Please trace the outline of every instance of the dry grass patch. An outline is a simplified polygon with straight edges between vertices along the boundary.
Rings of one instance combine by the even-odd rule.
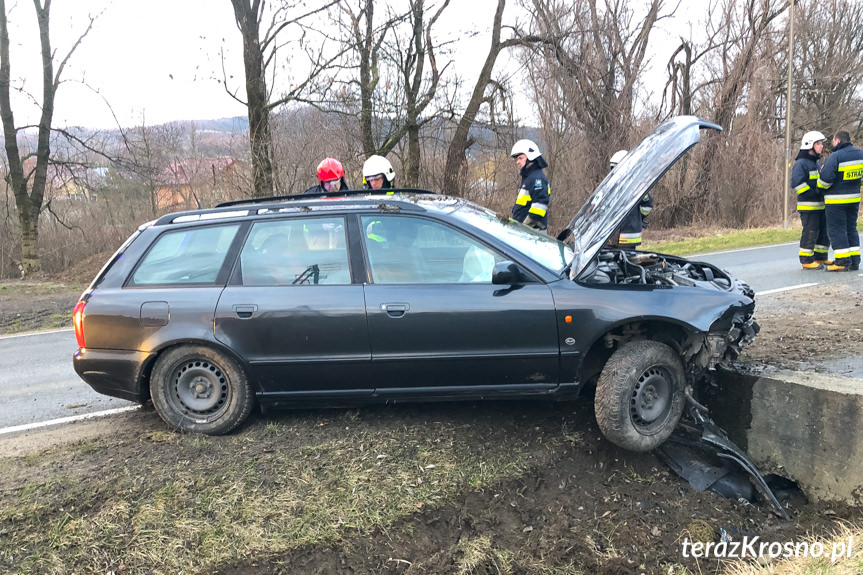
[[[26,574],[95,573],[201,573],[254,556],[268,556],[304,546],[336,543],[343,537],[369,533],[419,511],[446,504],[453,495],[466,489],[480,489],[522,473],[527,466],[538,465],[537,450],[550,456],[563,438],[515,437],[497,431],[491,420],[465,424],[453,420],[423,421],[418,408],[410,410],[414,420],[402,420],[403,407],[397,413],[375,408],[366,411],[295,413],[269,424],[260,422],[231,437],[209,437],[145,430],[99,441],[97,450],[91,441],[68,450],[51,450],[33,458],[5,459],[0,466],[0,571]],[[106,459],[112,451],[126,456]]]

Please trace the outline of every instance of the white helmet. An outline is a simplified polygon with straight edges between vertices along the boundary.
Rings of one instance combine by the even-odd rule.
[[[381,174],[390,182],[394,181],[395,175],[394,170],[390,162],[385,157],[378,155],[371,155],[365,162],[363,166],[363,175],[364,179]]]
[[[820,141],[826,140],[826,137],[821,132],[817,131],[812,131],[805,133],[802,139],[801,146],[800,150],[810,150],[813,148],[814,144]]]
[[[533,161],[541,155],[541,151],[536,143],[527,139],[523,139],[516,142],[513,147],[510,156],[514,158],[524,153],[528,161]]]
[[[628,154],[628,150],[619,150],[612,155],[610,159],[610,167],[613,168],[622,161],[624,157]]]

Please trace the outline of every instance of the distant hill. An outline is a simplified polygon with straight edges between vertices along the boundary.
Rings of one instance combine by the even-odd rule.
[[[195,125],[198,130],[202,130],[231,133],[232,134],[241,134],[247,132],[249,128],[248,118],[245,116],[239,116],[235,117],[209,120],[198,120],[194,121]]]

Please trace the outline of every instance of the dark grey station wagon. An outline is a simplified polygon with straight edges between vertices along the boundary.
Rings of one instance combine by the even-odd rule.
[[[465,200],[413,190],[378,196],[365,192],[259,199],[168,215],[140,227],[111,258],[78,301],[74,316],[79,349],[74,356],[75,371],[98,392],[139,402],[151,400],[160,416],[174,428],[212,434],[228,433],[247,418],[254,406],[347,405],[375,402],[539,397],[572,398],[594,384],[596,412],[601,431],[613,442],[631,450],[650,450],[665,441],[679,421],[687,395],[699,386],[718,363],[734,357],[757,333],[751,289],[712,265],[654,253],[608,248],[605,243],[625,215],[674,161],[699,140],[702,128],[716,128],[693,117],[680,117],[662,124],[604,180],[569,226],[570,244],[548,237]]]

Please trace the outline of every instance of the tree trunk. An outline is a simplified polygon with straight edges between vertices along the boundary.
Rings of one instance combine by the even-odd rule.
[[[458,124],[454,135],[448,148],[443,179],[443,193],[455,196],[461,196],[463,191],[460,182],[460,174],[466,162],[466,151],[472,143],[469,139],[469,132],[484,99],[485,90],[490,81],[495,63],[502,46],[500,41],[502,18],[506,0],[498,0],[494,20],[491,45],[485,62],[479,76],[468,104]]]
[[[414,188],[419,186],[419,175],[421,158],[420,151],[420,131],[418,125],[413,125],[408,128],[407,134],[408,138],[407,155],[405,166],[405,177],[404,186]]]
[[[250,143],[253,175],[253,192],[255,197],[265,197],[273,195],[273,170],[271,158],[271,136],[269,122],[269,109],[262,49],[259,38],[258,11],[263,6],[259,0],[254,0],[254,6],[250,5],[249,0],[232,0],[236,21],[243,38],[243,51],[246,85]]]
[[[41,270],[38,248],[38,220],[44,198],[50,154],[50,137],[56,91],[59,84],[59,77],[66,60],[61,64],[56,78],[54,77],[53,54],[50,42],[50,0],[44,0],[44,4],[34,0],[39,30],[41,51],[43,91],[41,106],[42,111],[38,127],[38,136],[32,182],[25,175],[17,140],[18,129],[15,125],[10,98],[11,80],[8,26],[7,22],[5,0],[0,0],[0,116],[3,126],[5,147],[9,164],[8,179],[13,190],[20,228],[21,259],[18,266],[22,276],[28,276]],[[67,57],[71,56],[74,47]]]

